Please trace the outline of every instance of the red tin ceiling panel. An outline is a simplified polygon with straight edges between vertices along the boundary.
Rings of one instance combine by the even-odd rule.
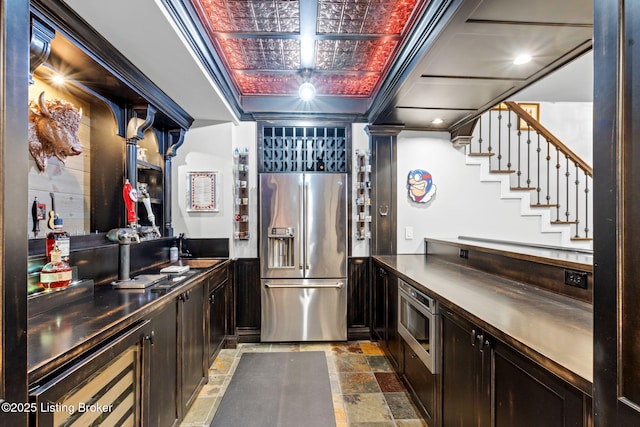
[[[315,84],[318,95],[362,97],[372,97],[386,70],[397,53],[413,22],[412,17],[426,6],[429,0],[321,0],[317,1],[303,0],[192,0],[199,16],[239,93],[244,96],[273,95],[295,95],[302,80],[301,50],[314,48],[310,80]],[[300,26],[305,20],[300,14],[316,20],[315,37],[310,44],[304,44]]]

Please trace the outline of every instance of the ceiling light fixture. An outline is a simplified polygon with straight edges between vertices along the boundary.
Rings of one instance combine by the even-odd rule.
[[[432,124],[438,125],[443,123],[444,122],[443,119],[439,118],[436,118],[432,120]]]
[[[527,54],[521,54],[516,57],[513,62],[514,65],[520,65],[525,64],[531,61],[531,56]]]
[[[299,88],[299,95],[302,100],[306,102],[310,101],[315,97],[316,91],[315,87],[312,83],[308,82],[304,82]]]
[[[65,84],[65,78],[59,74],[54,74],[51,78],[52,83],[59,86]]]
[[[310,102],[314,98],[316,93],[316,89],[314,85],[310,82],[311,70],[309,69],[302,69],[301,74],[304,82],[300,85],[298,93],[301,99],[306,102]]]

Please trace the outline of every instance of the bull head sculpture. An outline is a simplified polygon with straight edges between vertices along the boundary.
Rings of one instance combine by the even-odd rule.
[[[34,159],[40,171],[45,171],[49,157],[56,156],[63,164],[67,156],[81,155],[82,149],[78,136],[78,130],[83,110],[77,110],[73,104],[60,99],[45,100],[43,91],[36,102],[32,101],[29,106],[29,150]]]

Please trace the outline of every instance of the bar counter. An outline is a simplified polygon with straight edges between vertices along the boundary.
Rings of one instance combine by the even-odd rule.
[[[513,347],[568,382],[590,395],[593,378],[593,312],[590,304],[534,287],[439,259],[437,255],[396,255],[392,256],[373,256],[376,261],[397,272],[399,277],[411,283],[440,302],[442,306],[464,315],[498,339]]]
[[[180,275],[188,276],[174,287],[167,289],[159,289],[152,286],[145,289],[114,289],[108,284],[95,286],[93,295],[61,306],[58,308],[37,314],[29,318],[27,332],[29,385],[34,383],[61,366],[79,356],[105,339],[125,330],[131,325],[145,319],[147,315],[163,305],[172,303],[178,295],[188,289],[207,273],[215,269],[224,267],[230,262],[226,259],[195,259],[180,261],[187,265],[191,264],[189,272]],[[157,273],[160,268],[177,263],[156,266],[153,271],[146,271],[140,273]],[[64,297],[64,291],[60,291],[60,297]]]

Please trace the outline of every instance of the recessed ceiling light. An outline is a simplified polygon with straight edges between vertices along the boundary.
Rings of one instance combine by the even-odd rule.
[[[527,63],[531,61],[531,56],[527,54],[521,54],[514,59],[513,64],[518,65],[526,64]]]
[[[302,100],[306,102],[308,102],[312,100],[315,96],[316,92],[316,90],[313,84],[309,82],[304,82],[299,88],[299,95]]]
[[[439,118],[434,118],[436,119],[433,119],[431,123],[436,125],[441,124],[444,122],[443,119]]]
[[[56,85],[61,85],[65,84],[65,78],[62,76],[58,74],[54,74],[51,78],[52,83],[53,83]]]

